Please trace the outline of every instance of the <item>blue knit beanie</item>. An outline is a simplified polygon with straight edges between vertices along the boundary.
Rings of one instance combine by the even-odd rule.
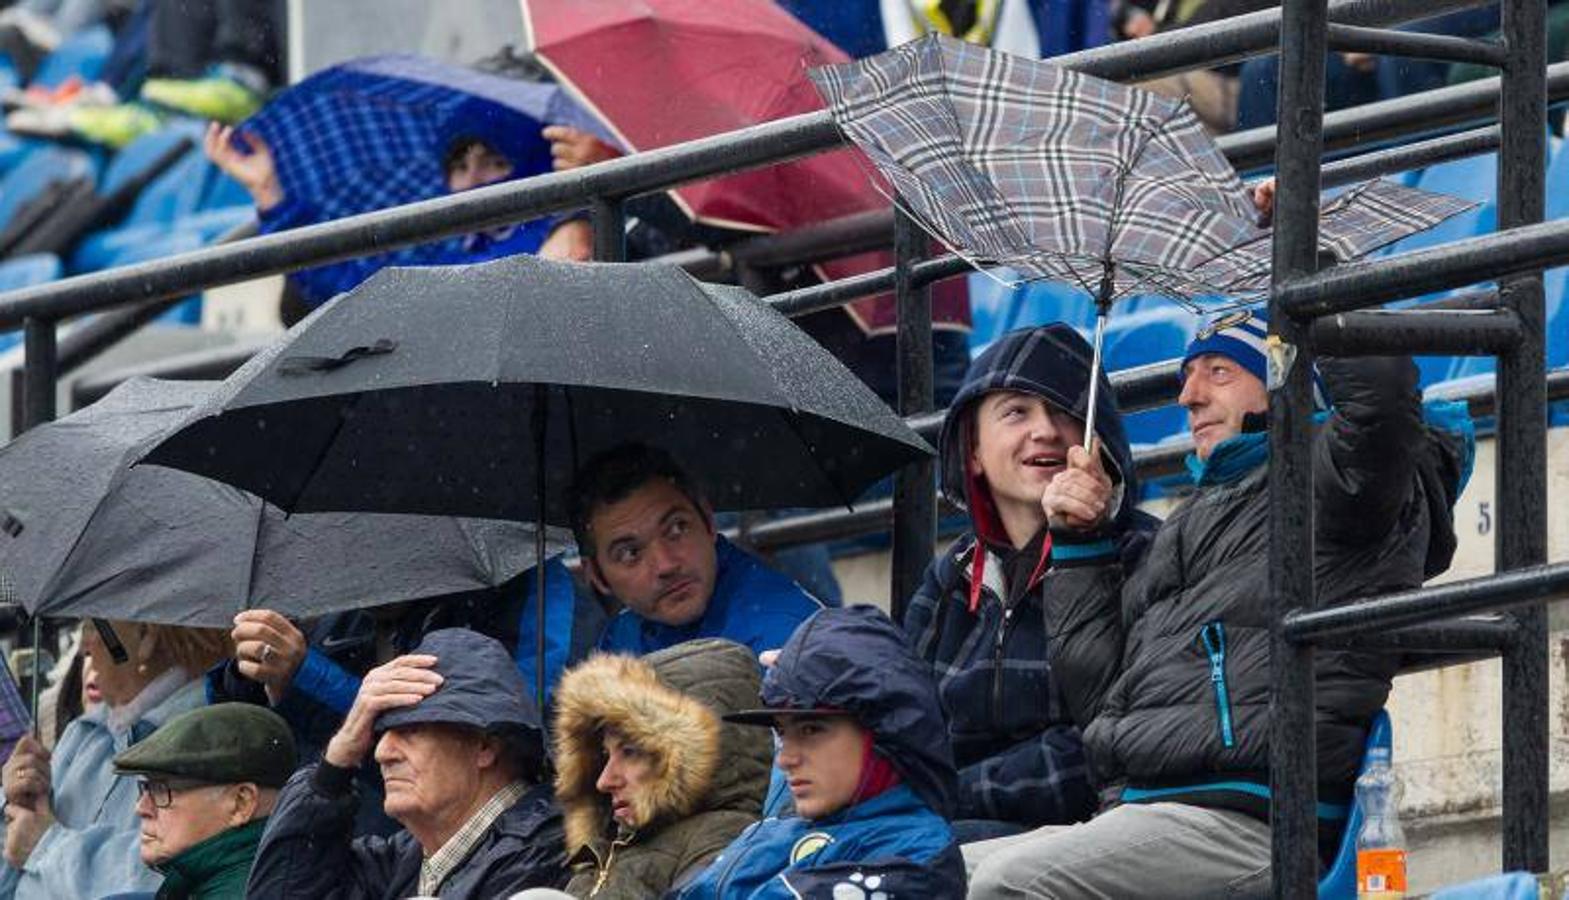
[[[1229,358],[1259,379],[1267,387],[1269,383],[1267,351],[1268,322],[1263,309],[1242,309],[1214,315],[1202,325],[1188,346],[1182,361],[1182,370],[1185,376],[1186,364],[1196,357],[1207,354],[1217,354]],[[1313,374],[1315,409],[1324,410],[1329,408],[1327,394],[1316,365]]]

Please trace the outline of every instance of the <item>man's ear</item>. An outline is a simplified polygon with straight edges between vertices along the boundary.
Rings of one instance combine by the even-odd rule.
[[[582,556],[580,559],[583,571],[588,580],[591,587],[598,593],[604,596],[614,596],[608,584],[602,576],[597,564],[591,556]]]
[[[501,740],[491,735],[484,735],[479,742],[475,759],[476,766],[481,769],[488,769],[498,765],[504,746]]]
[[[259,788],[253,783],[242,783],[237,785],[231,795],[228,819],[231,828],[247,824],[255,818],[259,803]]]
[[[700,502],[699,508],[699,512],[703,519],[708,532],[712,536],[716,531],[716,526],[715,513],[711,505],[706,498]]]

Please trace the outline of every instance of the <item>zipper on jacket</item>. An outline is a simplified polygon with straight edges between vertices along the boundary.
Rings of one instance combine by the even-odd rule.
[[[590,898],[595,897],[605,886],[611,873],[617,850],[621,847],[629,845],[635,839],[636,831],[621,839],[615,839],[611,841],[609,851],[603,864],[599,869],[593,886],[589,893]]]
[[[1225,669],[1226,643],[1223,622],[1215,621],[1205,624],[1200,631],[1200,637],[1210,664],[1210,679],[1215,696],[1220,735],[1225,748],[1232,748],[1235,742]]]
[[[994,721],[999,717],[1003,702],[1002,698],[1003,690],[1004,645],[1013,618],[1014,608],[1005,605],[1002,614],[1002,620],[999,626],[994,646],[994,666],[992,700],[992,716]]]

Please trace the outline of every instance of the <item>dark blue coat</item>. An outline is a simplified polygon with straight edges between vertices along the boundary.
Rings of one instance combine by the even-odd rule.
[[[1042,560],[1028,589],[1008,591],[998,554],[987,549],[1009,545],[984,484],[970,477],[967,467],[974,406],[988,393],[1005,390],[1036,395],[1084,420],[1087,408],[1091,349],[1071,327],[1057,323],[1006,334],[975,361],[945,421],[941,440],[943,489],[949,500],[971,512],[973,529],[933,561],[903,623],[918,655],[931,664],[948,717],[949,734],[960,776],[956,819],[1004,820],[1029,826],[1069,823],[1087,818],[1095,809],[1095,793],[1078,726],[1053,671],[1045,622],[1045,603],[1092,606],[1117,598],[1123,568],[1134,565],[1158,522],[1135,509],[1138,493],[1131,452],[1109,385],[1102,379],[1096,422],[1109,470],[1121,475],[1121,501],[1110,525],[1097,535],[1053,534],[1049,558]]]
[[[744,832],[702,874],[672,895],[682,900],[752,898],[818,898],[833,900],[858,886],[870,897],[879,889],[892,897],[963,898],[966,890],[965,867],[946,817],[954,802],[955,774],[941,706],[927,668],[911,654],[900,630],[877,609],[863,606],[819,611],[795,632],[766,676],[762,691],[763,704],[770,709],[830,709],[843,711],[872,733],[874,751],[886,758],[900,775],[900,785],[828,817],[811,821],[797,816],[764,819]],[[750,714],[767,722],[766,710]]]
[[[749,647],[754,654],[782,647],[799,624],[824,606],[792,580],[720,536],[716,538],[716,578],[712,596],[703,617],[690,625],[675,627],[652,622],[625,608],[610,622],[599,645],[601,650],[640,656],[697,638],[724,638]]]

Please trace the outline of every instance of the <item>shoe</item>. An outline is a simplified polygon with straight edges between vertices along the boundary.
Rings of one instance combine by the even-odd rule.
[[[116,149],[122,148],[141,136],[157,131],[163,126],[165,118],[142,104],[125,103],[112,106],[90,106],[72,107],[68,109],[71,133],[83,140]]]
[[[144,101],[198,118],[217,121],[224,124],[237,124],[260,108],[263,99],[261,95],[233,79],[222,77],[207,77],[193,80],[163,79],[149,79],[142,88],[141,96]]]

